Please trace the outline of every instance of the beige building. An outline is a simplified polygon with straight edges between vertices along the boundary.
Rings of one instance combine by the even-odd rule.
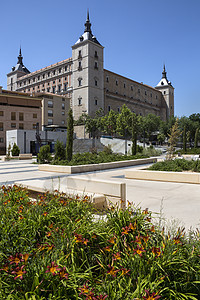
[[[36,124],[39,123],[39,128],[41,129],[42,112],[41,107],[41,99],[33,97],[29,95],[23,93],[15,92],[9,92],[0,88],[0,153],[5,155],[6,149],[6,130],[18,129],[23,130],[25,129],[30,130],[36,130]]]
[[[71,99],[70,105],[71,105],[76,120],[84,111],[93,117],[95,111],[102,107],[106,114],[111,109],[118,111],[124,103],[133,111],[138,114],[143,115],[151,113],[161,117],[164,121],[174,114],[174,88],[167,78],[164,65],[161,79],[156,87],[151,87],[120,75],[104,69],[104,48],[92,33],[90,20],[88,12],[84,32],[72,47],[72,57],[52,65],[31,73],[23,64],[21,50],[18,57],[18,62],[16,66],[12,68],[11,72],[7,74],[7,89],[19,91],[32,94],[36,92],[46,92],[59,95]]]

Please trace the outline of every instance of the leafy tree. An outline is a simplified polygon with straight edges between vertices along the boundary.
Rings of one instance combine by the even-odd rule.
[[[58,140],[57,139],[55,146],[55,154],[54,159],[57,160],[65,160],[66,157],[66,153],[64,144]]]
[[[181,134],[181,132],[179,128],[178,121],[178,117],[174,125],[172,126],[171,131],[169,135],[169,141],[168,139],[169,144],[168,153],[167,157],[169,160],[173,158],[174,156],[175,148],[179,138]]]
[[[135,113],[132,113],[132,155],[136,155],[137,149],[137,134],[138,126],[137,117]]]
[[[124,104],[121,109],[121,112],[117,115],[116,124],[116,131],[122,136],[126,136],[131,133],[132,121],[132,113],[130,109]]]
[[[194,148],[198,148],[198,144],[199,132],[199,128],[197,128],[195,134],[194,147]]]
[[[157,137],[159,143],[162,145],[165,140],[165,134],[161,133],[159,133]]]
[[[20,150],[18,146],[16,144],[15,142],[11,151],[12,152],[12,156],[18,156],[20,152]]]
[[[116,127],[116,122],[118,114],[119,113],[117,113],[111,109],[108,114],[106,114],[103,118],[102,116],[102,121],[103,131],[110,135],[114,135],[112,134],[116,133],[117,125]]]
[[[45,145],[41,147],[40,148],[38,155],[38,162],[43,164],[48,163],[51,161],[50,147],[49,145]]]
[[[186,126],[184,126],[183,135],[183,151],[186,152],[187,151],[186,147],[187,148],[186,144],[187,146],[186,133]]]
[[[68,113],[67,126],[67,135],[66,152],[66,159],[69,161],[71,161],[73,152],[73,135],[74,131],[73,120],[73,113],[71,108],[70,108]]]

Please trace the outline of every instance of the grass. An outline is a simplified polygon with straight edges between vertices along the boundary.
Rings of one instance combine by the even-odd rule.
[[[167,160],[162,162],[158,162],[149,167],[148,170],[162,171],[166,171],[179,172],[185,171],[200,172],[200,160],[194,161],[190,161],[183,159],[176,159],[174,160]]]
[[[3,186],[0,195],[0,212],[1,216],[0,229],[0,299],[17,300],[40,300],[51,299],[58,300],[89,299],[93,300],[102,299],[148,300],[165,299],[169,300],[176,299],[200,299],[200,241],[199,232],[194,232],[188,239],[182,229],[170,234],[152,224],[151,212],[147,210],[143,211],[128,203],[129,207],[124,211],[110,207],[105,219],[94,220],[94,209],[86,196],[82,199],[70,198],[61,193],[39,195],[36,201],[29,198],[27,191],[18,187]]]

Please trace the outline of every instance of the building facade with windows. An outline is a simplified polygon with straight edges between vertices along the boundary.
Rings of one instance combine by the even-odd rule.
[[[36,124],[39,123],[41,129],[42,112],[41,108],[42,102],[41,104],[41,99],[33,97],[29,95],[23,93],[15,92],[9,92],[0,88],[0,153],[5,155],[6,151],[6,131],[11,130],[17,129],[24,130],[36,130]]]
[[[52,65],[31,73],[28,70],[23,64],[21,50],[18,59],[18,63],[7,76],[7,89],[33,94],[36,92],[45,92],[53,94],[62,95],[63,97],[70,98],[70,105],[72,108],[76,120],[83,112],[93,116],[98,109],[102,108],[106,113],[112,109],[119,112],[121,107],[124,103],[133,111],[137,114],[144,115],[151,113],[161,117],[161,119],[166,120],[174,113],[174,89],[171,83],[167,78],[166,71],[164,66],[161,79],[156,87],[151,87],[120,75],[108,70],[104,70],[104,48],[92,33],[90,20],[88,12],[84,32],[72,47],[72,57]]]

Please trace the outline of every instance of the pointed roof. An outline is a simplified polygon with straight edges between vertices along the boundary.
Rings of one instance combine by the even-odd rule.
[[[166,68],[165,69],[165,64],[163,65],[162,78],[159,82],[156,87],[173,86],[172,85],[170,81],[169,80],[168,82]]]
[[[21,45],[20,47],[19,54],[17,64],[14,68],[13,66],[12,69],[13,73],[15,71],[19,71],[23,72],[27,74],[31,73],[30,72],[23,64],[23,58],[21,49]]]
[[[92,41],[100,45],[101,45],[97,40],[95,36],[92,33],[90,20],[89,15],[89,10],[87,10],[87,18],[85,24],[85,29],[83,35],[81,35],[79,39],[76,43],[77,44],[82,42],[88,40]]]

